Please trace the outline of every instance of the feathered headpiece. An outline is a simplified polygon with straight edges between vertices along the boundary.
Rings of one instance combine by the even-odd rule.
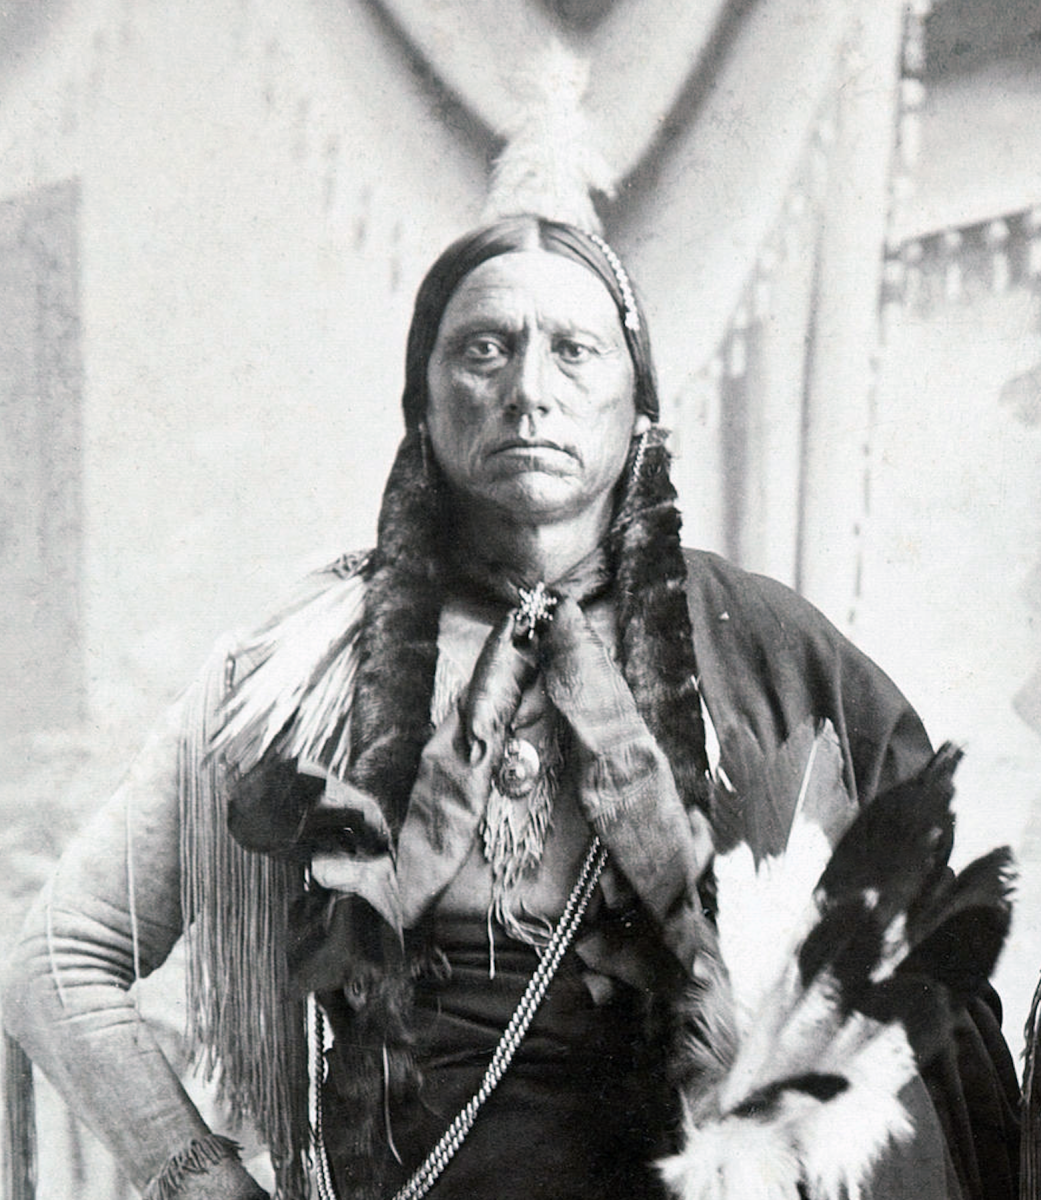
[[[506,131],[506,144],[494,165],[483,220],[490,222],[506,216],[532,213],[594,233],[601,233],[600,220],[591,197],[596,194],[612,197],[615,185],[612,169],[594,147],[583,105],[589,78],[589,64],[568,50],[559,40],[551,41],[541,58],[511,81],[516,111]]]

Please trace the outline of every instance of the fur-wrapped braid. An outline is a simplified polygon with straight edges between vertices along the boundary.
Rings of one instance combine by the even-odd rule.
[[[430,734],[430,702],[436,668],[438,619],[442,604],[439,491],[425,467],[421,432],[410,430],[399,448],[384,495],[380,517],[375,567],[366,595],[364,623],[358,645],[358,668],[351,717],[350,782],[378,799],[394,836],[400,830],[423,746]]]
[[[436,478],[427,468],[419,429],[407,432],[391,470],[380,513],[374,569],[366,594],[364,622],[357,646],[358,666],[350,719],[351,760],[348,775],[351,783],[377,800],[395,840],[405,816],[423,745],[430,736],[430,698],[434,687],[439,619],[442,602],[441,506]],[[373,936],[374,913],[362,902],[353,897],[338,899],[332,920],[343,932],[334,940],[354,961],[348,986],[353,1002],[346,1007],[341,993],[328,999],[325,1006],[339,1009],[337,1027],[351,1026],[354,1036],[340,1039],[335,1085],[343,1118],[335,1139],[335,1158],[356,1200],[379,1197],[386,1140],[382,1117],[382,1097],[415,1091],[420,1082],[413,1051],[412,1008],[414,978],[422,955],[414,957],[383,927],[380,936]]]
[[[610,547],[615,565],[619,643],[625,676],[641,714],[670,762],[678,790],[686,805],[708,812],[708,769],[691,624],[685,593],[686,569],[680,542],[680,517],[676,507],[676,493],[669,475],[669,456],[662,431],[656,426],[649,433],[642,469],[630,486],[610,533]]]

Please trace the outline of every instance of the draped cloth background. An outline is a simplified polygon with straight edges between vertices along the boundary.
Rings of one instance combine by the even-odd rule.
[[[26,4],[10,6],[0,139],[14,197],[70,174],[80,180],[79,234],[65,269],[81,284],[83,449],[85,528],[45,534],[82,540],[86,601],[80,645],[97,663],[86,682],[86,709],[137,713],[143,698],[188,675],[212,636],[285,570],[286,547],[359,544],[369,540],[376,500],[399,427],[394,411],[408,305],[422,271],[443,244],[479,218],[491,161],[514,128],[550,46],[562,44],[589,72],[584,107],[590,144],[606,162],[616,195],[599,203],[607,234],[629,263],[649,308],[688,539],[797,586],[841,624],[848,624],[858,589],[881,272],[890,222],[908,37],[924,20],[898,0],[517,0],[371,0],[348,6],[329,0],[220,0],[189,20],[158,5],[45,0],[30,20]],[[198,574],[234,581],[208,604],[197,586]],[[32,488],[14,520],[35,538]],[[307,484],[280,469],[282,461],[308,463]],[[147,479],[157,479],[165,502],[141,494]]]

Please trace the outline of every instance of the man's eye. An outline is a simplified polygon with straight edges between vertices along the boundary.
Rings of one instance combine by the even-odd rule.
[[[497,339],[483,336],[468,339],[463,347],[463,355],[466,360],[475,363],[485,364],[499,361],[506,353],[505,346]]]
[[[587,361],[593,354],[593,349],[589,346],[569,338],[561,338],[556,341],[554,345],[555,352],[561,360],[567,363],[581,363]]]

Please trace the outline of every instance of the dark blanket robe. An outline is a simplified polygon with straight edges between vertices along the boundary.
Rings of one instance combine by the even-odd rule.
[[[757,767],[808,719],[830,720],[840,739],[850,791],[862,804],[923,766],[932,754],[922,723],[892,682],[808,603],[773,580],[741,572],[714,554],[688,552],[688,591],[701,690],[720,742],[720,762],[738,793],[752,784]],[[1001,1033],[1001,1005],[990,986],[960,1015],[954,1047],[923,1067],[923,1075],[940,1118],[963,1194],[972,1200],[1014,1200],[1018,1189],[1019,1091],[1014,1065]],[[771,831],[748,829],[744,836],[766,850]]]

